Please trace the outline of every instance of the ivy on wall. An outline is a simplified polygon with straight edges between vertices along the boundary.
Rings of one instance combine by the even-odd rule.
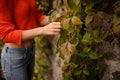
[[[101,47],[103,43],[110,42],[116,37],[118,37],[120,32],[120,0],[55,0],[54,3],[54,7],[56,11],[53,11],[51,15],[51,18],[54,18],[57,12],[59,12],[59,10],[62,10],[67,9],[68,13],[69,14],[63,15],[62,15],[60,20],[61,22],[62,27],[62,31],[59,38],[57,45],[57,49],[60,56],[64,62],[62,69],[64,80],[100,80],[100,79],[102,76],[107,67],[106,63],[105,65],[105,60],[110,58],[112,54],[113,53],[109,51],[102,48]],[[43,51],[47,48],[41,48],[39,47],[37,48]],[[43,59],[44,57],[43,61],[44,63],[45,57],[44,55]]]
[[[35,80],[52,80],[49,78],[52,78],[52,73],[51,69],[50,65],[51,67],[51,63],[49,55],[52,55],[52,53],[50,49],[51,45],[49,41],[48,36],[39,36],[41,37],[36,37],[35,40],[36,49],[35,62],[35,67],[34,76]],[[51,4],[53,4],[53,0],[36,0],[36,2],[38,6],[39,8],[40,6],[40,13],[42,14],[49,15],[50,10],[51,10],[53,5]]]
[[[60,37],[58,41],[58,51],[60,55],[64,62],[62,69],[64,80],[100,80],[101,77],[103,73],[107,67],[106,63],[105,65],[105,60],[109,58],[112,54],[113,53],[106,51],[108,50],[101,50],[100,45],[108,41],[110,42],[111,41],[119,34],[120,30],[119,27],[120,29],[120,0],[76,0],[56,0],[57,7],[59,7],[59,9],[64,9],[65,7],[68,11],[68,14],[61,17],[61,24],[63,29],[61,33]],[[53,12],[52,16],[55,16],[55,12]]]

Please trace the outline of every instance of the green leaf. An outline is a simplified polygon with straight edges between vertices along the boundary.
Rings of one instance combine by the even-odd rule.
[[[93,30],[93,34],[94,38],[98,38],[100,34],[99,35],[100,31],[96,29],[97,30]]]
[[[83,51],[78,54],[81,58],[83,58],[87,57],[87,53]]]
[[[90,75],[88,70],[87,69],[83,69],[83,74],[89,76]]]
[[[89,72],[91,77],[96,77],[97,73],[96,68],[95,70],[95,65],[94,68],[92,64],[88,66],[87,69]]]
[[[53,18],[55,18],[57,13],[57,11],[54,11],[52,12],[50,17]]]
[[[96,52],[91,51],[89,54],[90,59],[98,59],[98,56]]]
[[[68,6],[68,7],[71,11],[73,14],[74,12],[77,8],[77,7],[73,0],[67,0]]]
[[[92,43],[92,39],[91,34],[86,32],[85,35],[84,35],[82,40],[81,40],[83,44],[91,45],[90,44]]]
[[[118,17],[115,13],[113,17],[113,22],[115,26],[119,24],[120,24],[120,17]]]
[[[95,14],[95,12],[91,11],[93,12],[88,12],[88,14],[85,19],[85,24],[88,25],[89,25],[91,21],[92,21]]]
[[[85,11],[86,12],[90,10],[91,10],[94,5],[94,2],[90,1],[88,1],[90,2],[86,4]]]
[[[60,58],[64,59],[64,55],[61,51],[59,54],[59,55]]]
[[[85,46],[87,47],[84,47],[83,51],[85,52],[89,52],[91,49],[92,48]]]
[[[93,35],[94,38],[93,38],[95,42],[99,43],[103,40],[100,38],[100,31],[96,29],[97,30],[94,30],[92,31]]]
[[[74,75],[79,76],[77,75],[81,75],[82,71],[80,68],[76,68],[78,69],[75,69]]]
[[[81,0],[73,0],[76,5],[77,6],[78,6]]]
[[[78,66],[78,64],[76,64],[72,62],[71,64],[70,62],[70,66],[73,68],[77,68]]]
[[[55,11],[53,11],[50,16],[50,20],[49,18],[50,22],[51,22],[54,17],[55,19],[57,12]]]

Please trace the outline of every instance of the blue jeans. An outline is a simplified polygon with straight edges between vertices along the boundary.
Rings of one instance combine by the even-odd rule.
[[[1,58],[1,63],[3,72],[6,79],[7,80],[32,80],[32,76],[34,68],[34,47],[33,45],[29,47],[25,48],[10,48],[6,45],[4,45],[4,47],[2,51]]]

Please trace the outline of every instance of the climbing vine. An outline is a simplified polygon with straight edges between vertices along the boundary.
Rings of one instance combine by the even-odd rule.
[[[46,36],[42,36],[40,37],[36,37],[35,40],[36,44],[36,48],[35,63],[35,72],[34,70],[35,75],[33,76],[36,76],[37,80],[49,80],[50,73],[51,71],[51,66],[50,68],[51,64],[51,61],[49,55],[52,55],[52,52],[50,52],[50,44],[47,37]]]
[[[105,62],[107,59],[111,58],[112,54],[112,51],[106,49],[106,48],[102,45],[107,44],[112,42],[114,38],[118,37],[119,40],[120,28],[120,0],[54,0],[53,13],[52,11],[50,19],[56,17],[54,16],[62,10],[67,10],[67,14],[65,14],[61,13],[62,17],[61,15],[60,21],[62,26],[62,31],[59,37],[57,44],[57,52],[60,56],[60,57],[63,61],[64,62],[62,66],[62,71],[64,79],[65,80],[100,80],[102,77],[104,72],[108,66],[107,65]],[[40,78],[40,80],[42,80],[42,76],[41,75],[43,74],[45,74],[40,72],[43,72],[41,71],[46,69],[40,64],[44,65],[42,64],[46,63],[46,58],[45,53],[48,53],[51,50],[45,45],[37,44],[40,54],[38,58],[36,58],[37,60],[38,68],[36,68],[36,73],[40,73]],[[39,39],[38,37],[36,40],[37,43],[46,43],[45,39],[43,38]],[[39,64],[39,60],[43,60],[43,62]],[[49,66],[46,64],[45,64],[45,66]]]
[[[112,52],[102,49],[101,46],[102,44],[108,42],[106,41],[111,42],[116,35],[117,37],[120,31],[120,0],[75,0],[56,0],[56,4],[57,4],[56,8],[62,10],[67,9],[68,13],[66,15],[62,15],[61,19],[60,19],[62,27],[62,31],[59,38],[57,46],[58,48],[58,52],[61,58],[63,59],[64,63],[62,67],[62,69],[64,80],[99,80],[107,67],[106,63],[105,65],[105,60],[109,58],[112,54]],[[52,15],[52,17],[55,15],[56,11],[54,11]]]
[[[52,77],[52,72],[51,68],[52,70],[51,65],[50,55],[52,55],[51,48],[50,50],[51,45],[49,39],[49,37],[47,36],[39,36],[41,37],[36,37],[35,40],[36,51],[35,60],[35,64],[34,75],[33,80],[35,77],[35,80],[53,80],[51,79]],[[52,8],[52,0],[36,0],[36,4],[37,2],[38,8],[39,6],[41,10],[40,11],[41,14],[48,15],[49,12]]]

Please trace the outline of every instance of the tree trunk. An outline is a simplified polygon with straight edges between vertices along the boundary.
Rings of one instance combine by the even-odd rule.
[[[58,36],[53,36],[49,38],[50,40],[51,45],[53,53],[53,56],[55,56],[51,59],[52,63],[53,76],[53,80],[63,80],[62,72],[61,68],[63,63],[62,59],[59,57],[59,53],[57,53],[57,48],[56,44],[58,39]]]

